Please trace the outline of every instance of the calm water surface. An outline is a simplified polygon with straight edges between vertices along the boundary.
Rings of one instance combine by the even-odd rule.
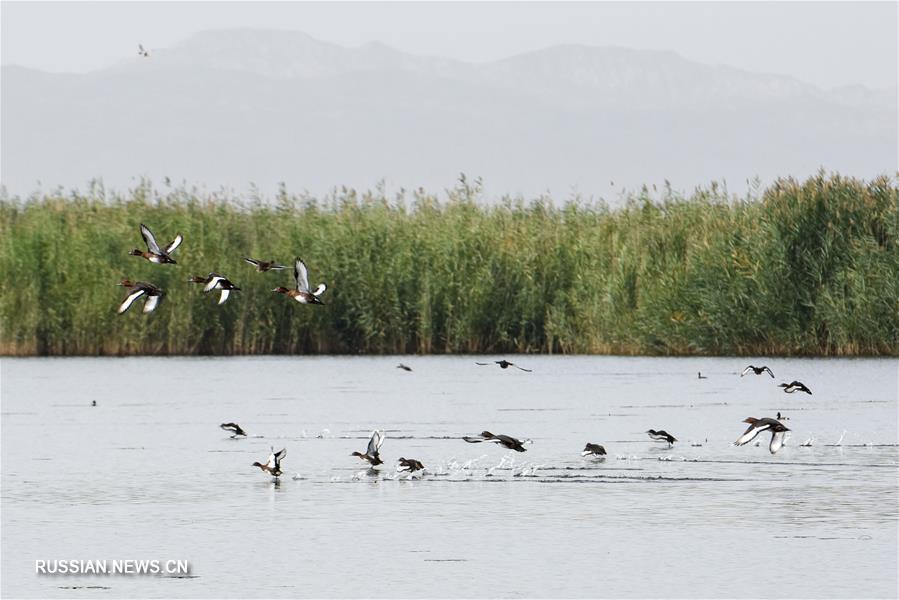
[[[533,373],[473,365],[482,357],[285,358],[2,359],[2,593],[4,597],[524,597],[897,597],[897,395],[899,360],[766,360],[779,377],[737,375],[747,360],[592,357],[517,357]],[[130,576],[37,576],[35,559],[189,559],[192,577]],[[765,435],[760,446],[733,447],[747,416],[772,416],[779,410],[790,417],[791,436],[779,454],[769,454]],[[486,430],[532,440],[526,453],[514,453],[492,444],[467,444],[458,437]],[[351,451],[363,451],[374,427],[387,430],[380,473],[369,473]],[[288,449],[280,485],[250,464],[266,460],[271,446]],[[394,465],[399,456],[420,459],[430,472],[418,481],[397,476]],[[649,441],[644,430],[664,428],[681,440],[672,448]],[[603,444],[610,454],[604,462],[580,458],[587,441]],[[251,437],[234,441],[217,426],[226,420],[239,422]],[[776,382],[804,381],[815,394],[783,394]],[[401,361],[414,367],[410,374],[394,367]]]

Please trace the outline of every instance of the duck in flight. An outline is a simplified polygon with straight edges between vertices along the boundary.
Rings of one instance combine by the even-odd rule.
[[[587,443],[583,451],[582,452],[582,456],[591,456],[596,457],[605,456],[607,453],[604,447],[598,444],[591,443]]]
[[[734,442],[734,445],[741,446],[752,441],[758,435],[764,431],[770,431],[772,435],[769,445],[769,451],[773,454],[777,452],[783,445],[786,432],[790,430],[778,420],[769,418],[758,419],[753,417],[748,417],[742,422],[750,424],[749,428],[745,431],[743,435]]]
[[[227,423],[222,423],[219,427],[232,433],[231,438],[237,438],[238,436],[242,436],[246,437],[246,433],[238,424],[231,422]]]
[[[182,234],[178,234],[173,241],[164,248],[160,248],[153,233],[146,225],[142,224],[140,226],[141,234],[147,246],[148,250],[144,252],[136,248],[129,252],[129,255],[136,256],[140,256],[151,262],[159,264],[176,264],[176,261],[170,255],[179,247],[183,240]]]
[[[805,392],[810,395],[813,393],[803,383],[794,380],[789,384],[783,383],[778,386],[784,388],[784,393],[793,393],[797,391]]]
[[[117,310],[118,315],[125,313],[138,298],[145,295],[145,301],[143,309],[143,313],[149,313],[156,309],[163,295],[162,290],[153,284],[144,282],[132,282],[128,279],[124,279],[117,285],[127,288],[128,294]]]
[[[399,363],[396,368],[398,368],[408,372],[412,372],[412,368],[402,363]]]
[[[510,436],[501,434],[495,435],[488,431],[484,431],[478,436],[465,436],[461,439],[469,443],[494,442],[499,444],[510,450],[514,450],[518,452],[525,452],[526,450],[523,445],[524,442]]]
[[[272,447],[272,452],[268,459],[267,463],[263,464],[255,462],[251,465],[258,467],[262,470],[268,473],[277,479],[282,473],[280,465],[281,461],[286,457],[286,448],[281,450],[276,453]]]
[[[365,453],[353,452],[350,456],[356,456],[363,460],[368,461],[373,467],[383,463],[379,455],[379,450],[384,440],[384,433],[375,429],[372,433]]]
[[[205,284],[203,292],[207,293],[215,289],[221,290],[220,297],[218,303],[220,305],[224,303],[228,298],[231,291],[240,291],[240,288],[235,285],[225,277],[211,271],[207,277],[193,276],[188,279],[189,282],[201,284]]]
[[[677,440],[675,437],[663,430],[658,431],[650,429],[651,430],[646,431],[650,438],[656,441],[660,441],[667,442],[671,447]]]
[[[510,362],[503,359],[499,361],[494,361],[494,363],[499,365],[501,369],[506,369],[511,366],[513,366],[520,370],[527,372],[532,372],[532,370],[523,368]],[[476,362],[475,364],[482,366],[487,366],[492,363],[486,363]]]
[[[773,373],[770,368],[766,366],[756,367],[752,365],[749,365],[742,371],[741,376],[742,377],[749,373],[751,371],[756,375],[760,375],[765,372],[769,374],[771,378],[775,377]]]
[[[419,461],[415,459],[407,459],[400,456],[398,464],[397,470],[412,473],[419,471],[424,470],[424,465]]]
[[[142,57],[149,57],[150,55],[149,51],[147,50],[139,43],[138,48],[138,55]]]
[[[284,287],[279,287],[272,290],[274,292],[285,294],[302,304],[323,304],[319,298],[320,295],[326,291],[327,287],[325,283],[321,283],[314,291],[310,292],[307,267],[301,259],[297,258],[295,263],[294,274],[296,285],[296,289],[292,290]]]
[[[282,270],[288,268],[284,265],[278,264],[274,260],[269,262],[253,259],[248,257],[244,257],[244,260],[250,264],[254,265],[257,272],[264,272],[272,270]]]

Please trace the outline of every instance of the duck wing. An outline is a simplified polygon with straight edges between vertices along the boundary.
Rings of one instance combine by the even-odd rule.
[[[296,290],[309,293],[308,274],[307,267],[301,259],[297,258],[295,264],[294,273],[296,284]]]
[[[769,446],[769,450],[771,454],[775,454],[783,445],[785,440],[786,431],[777,431],[772,434],[772,437]]]
[[[276,470],[280,468],[280,463],[286,456],[286,448],[285,448],[272,455],[272,458],[274,462],[274,466]]]
[[[225,280],[224,277],[215,273],[210,273],[206,284],[203,290],[204,293],[206,293],[218,286],[221,281]]]
[[[176,250],[181,244],[183,240],[183,236],[179,233],[175,238],[170,244],[166,246],[164,250],[166,254],[170,254]]]
[[[377,456],[380,448],[383,442],[384,438],[383,434],[378,430],[372,431],[371,437],[369,441],[366,453],[370,456],[373,457]]]
[[[148,294],[143,309],[143,313],[149,313],[156,309],[161,299],[161,295],[157,294],[151,295]]]
[[[532,372],[532,370],[530,369],[523,368],[517,365],[511,363],[510,362],[511,366],[515,366],[518,369],[527,372]]]
[[[748,373],[754,369],[755,368],[751,365],[749,366],[747,366],[741,373],[741,377],[745,376]]]
[[[159,255],[163,254],[157,242],[153,233],[149,229],[145,224],[140,224],[140,229],[142,236],[150,252]]]
[[[313,296],[317,297],[324,293],[326,291],[327,287],[325,283],[322,283],[312,292]]]
[[[765,430],[770,429],[771,425],[767,423],[763,424],[753,423],[749,427],[740,438],[734,442],[734,445],[740,446],[750,442],[758,436],[758,434]]]
[[[771,378],[775,378],[775,376],[773,372],[769,367],[765,366],[764,368],[763,366],[763,371],[765,371],[769,374]]]
[[[131,306],[135,300],[145,293],[145,290],[139,288],[129,293],[129,294],[121,304],[117,311],[118,314],[122,314],[128,310]]]
[[[227,301],[228,298],[230,294],[230,290],[226,289],[222,289],[220,295],[220,297],[218,303],[220,305]]]

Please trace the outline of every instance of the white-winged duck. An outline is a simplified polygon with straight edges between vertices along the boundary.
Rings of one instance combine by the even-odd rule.
[[[607,453],[605,449],[602,445],[591,443],[587,443],[583,451],[582,452],[582,456],[605,456]]]
[[[283,287],[279,287],[272,290],[274,292],[285,294],[301,304],[323,304],[319,298],[320,295],[326,291],[327,287],[325,283],[321,283],[314,291],[310,291],[308,280],[308,273],[305,263],[298,257],[295,264],[294,274],[296,289],[290,289]]]
[[[149,313],[156,309],[161,299],[163,294],[162,290],[153,284],[144,282],[132,282],[127,279],[123,279],[120,283],[115,285],[124,287],[128,290],[128,294],[117,310],[117,314],[122,314],[128,310],[136,299],[145,295],[145,303],[143,309],[143,313]]]
[[[278,478],[282,473],[280,466],[281,461],[286,457],[286,448],[281,450],[276,453],[272,447],[272,453],[269,457],[267,463],[263,464],[255,462],[251,465],[257,467],[273,476],[273,477]]]
[[[351,455],[367,461],[374,467],[383,463],[379,455],[379,450],[384,440],[384,433],[375,429],[372,433],[365,453],[353,452]]]
[[[215,289],[220,289],[219,305],[223,304],[228,298],[231,291],[240,291],[241,289],[223,276],[211,271],[207,277],[197,276],[190,277],[188,281],[193,283],[204,284],[203,292],[207,293]]]
[[[253,259],[248,257],[244,257],[244,260],[250,264],[254,265],[257,272],[266,272],[272,270],[280,270],[288,268],[284,265],[279,264],[273,260],[271,261],[264,261]]]
[[[178,234],[173,241],[164,248],[161,249],[156,240],[154,235],[145,224],[140,224],[140,230],[148,249],[145,253],[138,249],[133,249],[129,254],[135,256],[140,256],[151,262],[159,264],[176,264],[176,261],[170,255],[179,247],[183,240],[182,234]]]
[[[663,430],[658,431],[651,429],[645,432],[655,441],[667,442],[670,446],[678,440],[675,437]]]
[[[742,377],[749,373],[751,371],[756,375],[760,375],[765,372],[769,374],[771,378],[775,377],[773,373],[770,368],[766,366],[756,367],[752,365],[749,365],[742,371],[741,376]]]
[[[523,445],[524,442],[510,436],[501,434],[495,435],[488,431],[484,431],[478,436],[465,436],[461,439],[469,443],[494,442],[499,444],[510,450],[514,450],[518,452],[525,452],[526,450]]]
[[[802,382],[796,381],[795,380],[788,384],[784,383],[778,385],[784,389],[784,393],[793,393],[797,391],[804,392],[810,395],[812,394],[809,388],[805,386]]]
[[[235,438],[239,436],[245,436],[247,435],[243,429],[237,424],[232,422],[227,423],[222,423],[219,427],[232,433],[231,437]]]
[[[745,431],[743,435],[734,442],[734,445],[741,446],[752,441],[758,435],[764,431],[771,431],[772,437],[769,446],[769,450],[773,455],[782,447],[786,431],[791,431],[778,420],[769,418],[758,419],[753,417],[748,417],[742,422],[750,424],[749,428]]]
[[[494,364],[498,364],[501,369],[507,369],[508,367],[513,366],[520,370],[528,372],[532,372],[532,370],[523,368],[513,363],[504,359],[499,361],[494,361]],[[487,366],[492,363],[486,363],[476,362],[475,364],[482,366]]]

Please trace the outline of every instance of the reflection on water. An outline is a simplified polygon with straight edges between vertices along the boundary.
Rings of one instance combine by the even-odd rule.
[[[291,358],[2,360],[2,594],[7,597],[86,597],[101,593],[121,597],[307,597],[560,596],[895,597],[897,588],[897,360],[768,360],[774,371],[808,383],[815,395],[785,395],[770,378],[738,377],[745,360],[593,357],[528,357],[533,373],[475,367],[488,357],[400,357],[414,372],[396,370],[397,358]],[[69,559],[178,559],[191,561],[191,577],[37,577],[34,559]],[[766,440],[734,448],[746,416],[772,416],[778,411],[789,417],[790,437],[778,455],[769,454]],[[523,454],[493,444],[466,444],[460,438],[486,430],[529,440]],[[381,467],[373,469],[349,453],[361,449],[374,428],[386,431]],[[268,455],[272,446],[289,449],[278,483],[250,464]],[[680,440],[673,447],[649,441],[646,429],[665,429]],[[399,456],[421,460],[425,473],[397,473]],[[586,442],[603,444],[609,454],[602,460],[580,456]],[[249,436],[232,440],[219,423],[238,422]],[[745,583],[758,572],[778,585],[754,588]]]

